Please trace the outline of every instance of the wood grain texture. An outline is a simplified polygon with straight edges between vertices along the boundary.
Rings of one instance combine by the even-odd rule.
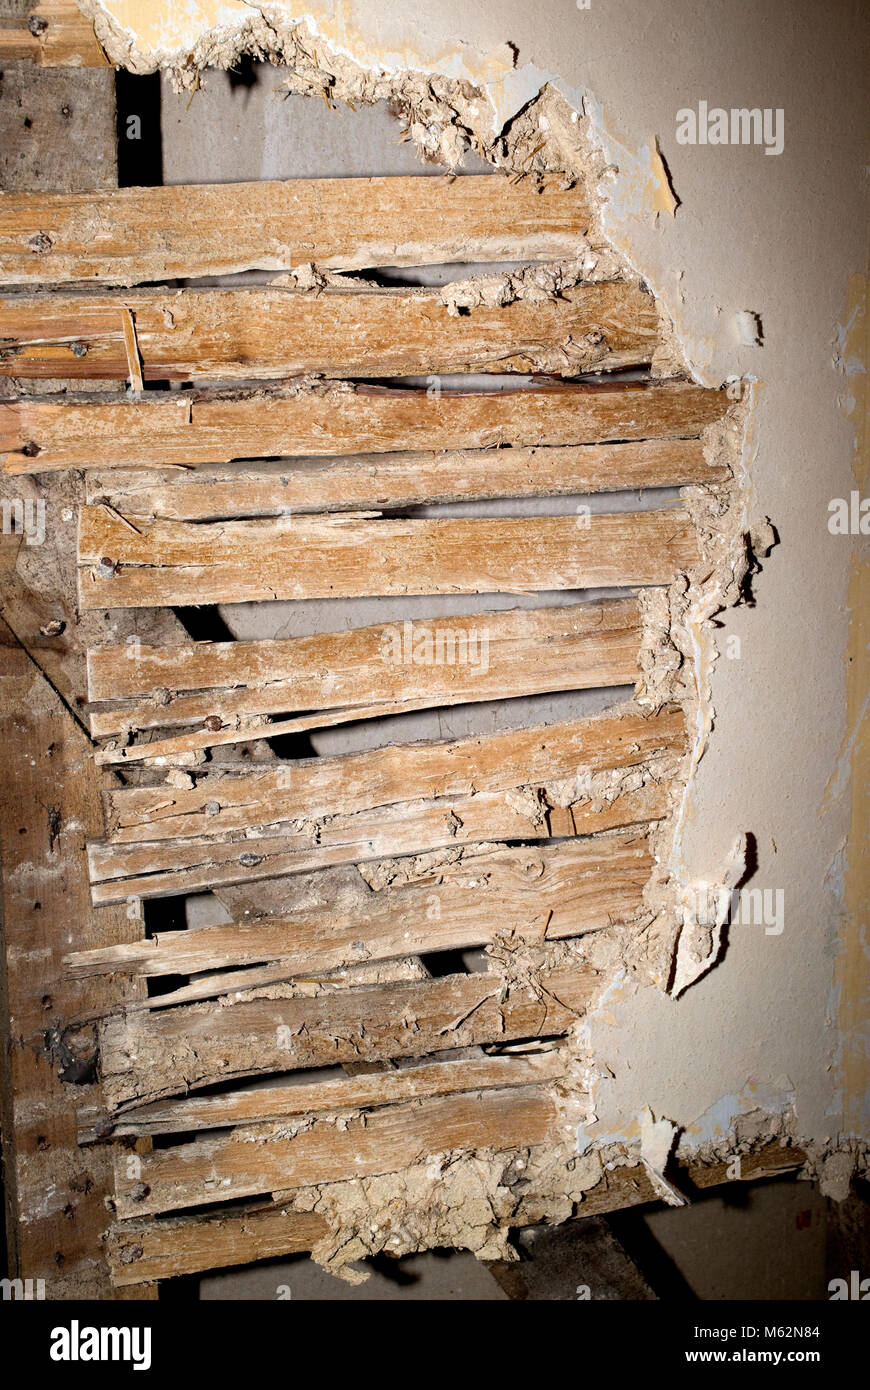
[[[316,975],[350,965],[406,955],[484,946],[505,931],[531,932],[542,940],[557,940],[633,919],[643,908],[643,891],[653,866],[645,837],[631,835],[493,850],[441,867],[424,881],[387,886],[373,893],[360,877],[355,893],[349,886],[337,890],[328,876],[315,876],[299,885],[304,905],[282,916],[155,934],[139,942],[73,952],[64,961],[73,976],[121,971],[148,976],[172,974],[189,975],[274,961],[283,961],[287,977]]]
[[[222,275],[253,269],[284,271],[312,263],[335,270],[434,263],[557,259],[574,255],[590,221],[589,207],[577,187],[564,191],[551,184],[539,192],[526,181],[514,185],[503,175],[478,175],[455,178],[426,176],[333,179],[133,188],[85,197],[49,193],[36,199],[0,194],[0,284],[59,284],[72,281],[117,285],[156,283],[166,279]]]
[[[283,639],[147,646],[141,643],[92,649],[88,654],[88,690],[91,732],[98,736],[208,722],[231,727],[238,719],[310,710],[388,708],[398,701],[417,701],[419,706],[514,697],[537,692],[631,684],[639,678],[640,616],[637,600],[630,598],[561,607],[474,613]],[[118,747],[110,756],[119,761],[149,746]],[[220,730],[203,730],[204,747]],[[245,737],[245,729],[229,729],[238,741]]]
[[[234,459],[324,456],[416,450],[423,446],[432,450],[597,443],[660,439],[694,438],[723,415],[729,403],[725,393],[682,382],[658,383],[551,384],[507,391],[428,392],[420,390],[341,384],[229,393],[200,391],[156,392],[134,401],[22,399],[0,406],[0,460],[7,472],[38,472],[59,468],[132,467],[226,463]]]
[[[18,61],[29,62],[41,67],[69,66],[75,68],[108,66],[108,60],[95,35],[93,25],[83,14],[74,0],[43,0],[27,7],[28,12],[25,16],[0,19],[0,62]]]
[[[131,1102],[144,1102],[249,1075],[262,1075],[322,1066],[423,1055],[454,1048],[521,1038],[563,1035],[578,1022],[596,988],[596,972],[579,965],[543,973],[539,998],[523,987],[503,989],[501,976],[492,974],[455,975],[415,982],[326,990],[317,997],[231,999],[167,1009],[154,1013],[135,1012],[109,1017],[99,1025],[101,1077],[105,1102],[111,1111]]]
[[[564,795],[562,786],[550,793],[545,785],[526,794],[484,793],[427,803],[407,802],[347,816],[336,815],[324,822],[237,834],[224,841],[199,838],[122,844],[90,843],[89,856],[93,902],[98,905],[212,889],[322,869],[330,866],[413,855],[494,841],[538,841],[556,837],[582,836],[628,826],[644,827],[665,817],[673,807],[667,777],[674,769],[662,766],[648,784],[608,797],[579,799],[566,806],[552,803],[551,798]]]
[[[287,1206],[270,1202],[226,1208],[213,1213],[114,1223],[108,1233],[104,1249],[114,1284],[120,1288],[131,1286],[145,1287],[155,1281],[211,1270],[221,1269],[309,1251],[328,1232],[324,1219],[315,1213],[300,1213]]]
[[[113,1139],[203,1131],[279,1121],[308,1114],[360,1111],[445,1095],[531,1085],[557,1080],[564,1075],[567,1060],[561,1048],[554,1046],[550,1050],[524,1055],[483,1056],[431,1061],[389,1070],[375,1070],[296,1084],[260,1086],[171,1099],[129,1109],[113,1115],[98,1107],[79,1110],[79,1141],[86,1144],[110,1134]]]
[[[162,786],[125,789],[106,793],[107,840],[88,845],[94,903],[113,902],[132,896],[154,896],[319,869],[336,864],[386,858],[483,842],[581,835],[659,820],[669,806],[667,778],[686,745],[682,711],[668,706],[653,716],[630,706],[614,715],[443,743],[403,745],[340,757],[297,761],[269,771],[208,773],[190,790]],[[617,777],[609,793],[597,791],[587,779],[608,770]],[[622,786],[620,769],[632,774]]]
[[[304,459],[178,469],[87,471],[86,501],[108,504],[121,514],[134,518],[199,521],[312,512],[365,510],[499,498],[543,497],[721,482],[730,477],[726,467],[707,461],[701,439],[669,439],[600,445],[516,447],[456,451],[373,454],[328,460]]]
[[[138,294],[13,296],[0,299],[0,374],[29,379],[65,377],[128,379],[131,352],[124,327],[130,325],[143,379],[180,381],[278,379],[309,373],[371,377],[483,371],[550,372],[566,376],[648,365],[661,339],[658,313],[653,297],[626,283],[606,283],[570,288],[548,300],[519,299],[502,306],[480,306],[463,315],[450,314],[438,289],[331,288],[316,293],[280,288],[143,291]]]
[[[555,1140],[560,1119],[554,1098],[542,1087],[530,1087],[426,1099],[411,1104],[390,1106],[341,1121],[317,1120],[296,1135],[287,1134],[287,1127],[263,1125],[156,1151],[143,1156],[135,1178],[127,1177],[127,1153],[117,1152],[115,1169],[116,1207],[120,1218],[195,1207],[210,1202],[264,1194],[271,1191],[395,1172],[430,1158],[434,1154],[532,1147]]]
[[[147,607],[403,594],[514,593],[668,584],[699,561],[697,529],[682,508],[576,516],[394,520],[352,516],[291,517],[215,523],[143,522],[136,527],[103,507],[82,507],[79,520],[79,596],[82,609]]]
[[[230,834],[289,823],[312,822],[415,800],[469,797],[573,779],[597,772],[640,765],[659,752],[681,752],[685,746],[685,721],[681,708],[666,705],[657,714],[629,705],[617,713],[454,740],[397,745],[338,756],[294,760],[266,770],[233,772],[206,771],[189,789],[166,786],[109,789],[104,796],[108,840],[115,845],[208,837],[219,840]]]
[[[119,1222],[112,1225],[106,1245],[114,1282],[120,1285],[199,1272],[307,1251],[328,1232],[325,1221],[314,1213],[296,1212],[286,1205],[252,1202],[226,1212]],[[644,1164],[608,1170],[597,1185],[584,1194],[576,1213],[582,1217],[660,1201]],[[755,1181],[796,1171],[807,1160],[804,1151],[775,1142],[742,1156],[743,1181]],[[697,1160],[674,1159],[673,1179],[686,1190],[711,1188],[729,1182],[729,1163],[706,1164]]]
[[[79,1015],[97,1006],[112,1007],[141,993],[137,981],[75,982],[61,964],[73,924],[80,944],[131,941],[142,931],[141,919],[116,909],[95,915],[89,902],[84,841],[100,824],[99,798],[87,737],[4,622],[0,621],[0,742],[9,779],[0,807],[2,963],[3,999],[9,1014],[4,1024],[3,1107],[4,1171],[12,1277],[45,1280],[46,1299],[112,1298],[98,1239],[108,1220],[103,1201],[114,1190],[109,1155],[78,1148],[75,1117],[76,1103],[102,1101],[94,1076],[93,1037],[71,1025]]]

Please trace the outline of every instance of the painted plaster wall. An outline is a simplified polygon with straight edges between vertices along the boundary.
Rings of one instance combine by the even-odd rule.
[[[862,660],[853,615],[861,593],[850,572],[859,538],[828,533],[828,502],[856,488],[855,420],[846,407],[862,382],[838,366],[838,342],[850,317],[850,275],[863,270],[866,251],[866,64],[858,3],[778,0],[696,3],[692,0],[593,0],[586,11],[570,0],[498,1],[475,7],[449,0],[428,5],[370,1],[306,7],[321,38],[367,64],[443,72],[490,84],[494,128],[550,80],[576,108],[594,113],[609,156],[621,171],[611,184],[607,229],[669,307],[697,376],[712,384],[738,373],[759,381],[746,498],[748,523],[770,516],[780,540],[755,580],[757,606],[727,611],[718,641],[723,653],[713,677],[715,731],[697,775],[682,846],[693,876],[714,875],[741,829],[756,837],[757,870],[749,887],[785,891],[784,930],[769,936],[762,925],[732,927],[721,963],[678,1000],[624,982],[590,1025],[589,1037],[601,1070],[592,1137],[637,1137],[637,1114],[645,1104],[685,1129],[689,1144],[726,1133],[734,1113],[794,1105],[797,1136],[823,1144],[845,1128],[867,1135],[866,893],[862,898],[860,826],[846,851],[850,805],[860,808],[849,775],[868,736],[851,738],[861,698],[847,703],[847,663]],[[233,26],[254,7],[238,4],[149,5],[143,0],[100,0],[100,7],[130,29],[143,65],[192,42],[212,24]],[[769,157],[761,147],[678,145],[676,111],[699,104],[783,108],[784,153]],[[675,217],[655,212],[654,143],[657,136],[680,204]],[[262,175],[274,174],[286,152],[275,117],[253,148]],[[761,315],[764,346],[740,346],[734,316],[744,309]],[[844,993],[851,1001],[847,1095],[841,1051]],[[740,638],[740,659],[724,658],[728,637]],[[826,793],[844,749],[848,755],[832,795]],[[260,8],[302,17],[289,1]],[[343,142],[349,117],[334,115]],[[849,975],[837,965],[849,947]]]

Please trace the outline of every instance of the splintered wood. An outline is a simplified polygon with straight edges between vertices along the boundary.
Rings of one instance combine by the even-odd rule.
[[[34,378],[44,377],[129,378],[130,352],[125,328],[132,323],[144,380],[273,379],[308,372],[369,377],[475,371],[549,371],[571,376],[581,370],[611,370],[648,364],[659,339],[659,319],[652,297],[632,286],[618,283],[569,288],[558,298],[478,308],[461,316],[451,313],[437,291],[328,288],[316,296],[290,289],[148,291],[138,295],[19,298],[0,299],[0,375]]]
[[[595,988],[595,971],[581,966],[545,972],[538,997],[524,987],[504,988],[498,978],[486,972],[386,985],[327,988],[315,997],[265,998],[190,1005],[184,1008],[134,1012],[106,1019],[100,1029],[103,1093],[111,1109],[132,1101],[153,1100],[237,1077],[391,1058],[418,1057],[458,1047],[567,1033],[581,1015]]]
[[[134,1178],[127,1177],[124,1154],[116,1158],[117,1214],[124,1218],[212,1203],[218,1193],[223,1200],[262,1194],[285,1186],[302,1187],[396,1171],[426,1160],[436,1151],[526,1147],[548,1143],[557,1134],[558,1110],[555,1099],[546,1089],[529,1086],[523,1092],[514,1089],[431,1099],[424,1104],[393,1104],[365,1117],[356,1116],[339,1132],[329,1123],[316,1120],[302,1133],[288,1137],[285,1126],[260,1124],[254,1136],[237,1129],[229,1137],[207,1138],[144,1155]]]
[[[206,770],[189,789],[139,787],[106,793],[107,839],[89,847],[95,903],[171,894],[345,863],[407,855],[493,840],[537,839],[580,834],[658,820],[667,811],[666,780],[686,746],[682,711],[666,708],[654,716],[629,710],[614,716],[443,743],[398,746],[332,758],[298,761],[261,771]]]
[[[586,840],[555,842],[537,847],[487,849],[442,866],[426,881],[389,885],[372,894],[360,879],[337,886],[316,873],[299,885],[307,904],[278,917],[157,934],[140,942],[73,953],[66,958],[71,973],[77,976],[122,970],[141,975],[190,974],[281,960],[288,975],[306,976],[374,960],[489,945],[508,920],[522,919],[544,939],[556,940],[631,919],[642,912],[642,892],[653,865],[644,836],[612,836],[591,847]],[[439,916],[431,915],[433,883],[437,876]]]
[[[87,500],[78,515],[78,589],[83,611],[367,599],[367,622],[347,627],[341,603],[309,635],[157,644],[132,636],[88,651],[88,724],[104,779],[104,832],[87,846],[92,902],[110,913],[141,900],[215,893],[218,907],[205,925],[70,942],[68,979],[126,981],[96,1018],[102,1091],[78,1112],[80,1143],[114,1146],[116,1221],[106,1245],[118,1285],[311,1248],[331,1234],[328,1197],[335,1185],[417,1170],[438,1154],[496,1163],[499,1183],[518,1161],[544,1216],[583,1200],[574,1167],[574,1125],[585,1098],[578,1029],[655,922],[647,892],[657,864],[652,830],[670,814],[685,774],[688,734],[683,707],[645,697],[649,650],[640,591],[704,572],[707,558],[690,498],[731,478],[709,442],[730,404],[724,393],[634,369],[625,379],[587,379],[668,361],[667,328],[652,294],[630,273],[584,280],[578,255],[598,238],[585,192],[476,175],[114,190],[85,197],[0,195],[0,283],[18,288],[0,300],[0,376],[72,380],[63,396],[24,395],[0,404],[0,462],[8,474],[84,468]],[[561,259],[575,271],[461,304],[446,291],[380,287],[340,273],[382,266]],[[384,742],[380,718],[461,707],[482,732]],[[268,740],[347,724],[374,737],[362,750],[285,758]],[[273,283],[172,287],[159,282],[253,271],[289,272]],[[558,695],[574,714],[515,712],[495,703]],[[127,395],[77,394],[74,380],[127,379]],[[631,491],[690,486],[690,497],[664,493],[640,504]],[[490,373],[457,389],[442,374]],[[436,1181],[425,1202],[451,1202]],[[579,707],[580,691],[610,694]],[[232,1201],[227,1213],[192,1209]]]

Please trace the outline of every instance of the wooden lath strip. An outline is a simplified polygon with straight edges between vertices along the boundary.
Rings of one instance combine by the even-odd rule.
[[[329,1232],[325,1220],[315,1213],[300,1212],[287,1205],[252,1202],[241,1207],[213,1213],[120,1222],[111,1226],[105,1246],[114,1284],[125,1286],[309,1251]],[[584,1193],[579,1212],[583,1217],[661,1200],[645,1165],[639,1164],[605,1171],[598,1185]],[[744,1182],[793,1172],[807,1160],[804,1151],[775,1142],[742,1156],[741,1172]],[[674,1164],[676,1182],[687,1190],[712,1187],[733,1180],[733,1163],[708,1164],[676,1158]]]
[[[195,839],[124,844],[92,843],[88,848],[93,902],[98,905],[199,891],[321,869],[330,866],[411,855],[497,841],[533,841],[587,835],[628,826],[644,827],[668,815],[672,802],[666,779],[671,766],[657,770],[660,779],[608,798],[579,800],[567,806],[555,803],[556,796],[564,796],[562,785],[550,795],[546,786],[513,793],[488,793],[429,803],[409,802],[349,816],[339,816],[301,828],[281,827],[280,833],[239,834],[229,841]]]
[[[202,746],[219,741],[218,727],[246,718],[310,710],[392,710],[398,702],[415,702],[417,706],[506,698],[546,691],[603,687],[634,683],[639,675],[640,618],[638,600],[628,598],[570,606],[463,614],[284,639],[147,646],[137,643],[93,649],[87,654],[91,731],[96,736],[209,721]],[[143,744],[109,753],[116,760],[157,749]],[[227,731],[236,742],[245,738],[245,729]],[[111,701],[113,709],[93,708]]]
[[[313,822],[425,798],[465,797],[575,779],[598,772],[640,765],[658,753],[681,751],[685,745],[685,720],[680,708],[668,705],[654,714],[631,705],[613,714],[448,741],[397,745],[333,757],[293,760],[277,768],[237,773],[209,771],[188,789],[166,786],[111,789],[104,794],[108,840],[115,845],[203,837],[219,841],[230,834],[290,822]]]
[[[340,385],[226,394],[187,391],[151,393],[136,401],[22,399],[0,405],[0,460],[11,473],[85,467],[159,467],[274,457],[319,457],[415,450],[423,444],[434,450],[594,443],[698,437],[706,426],[721,418],[729,404],[726,393],[681,382],[654,384],[551,385],[507,391],[436,392],[369,386]]]
[[[299,886],[307,906],[281,916],[156,934],[139,942],[75,952],[64,959],[73,977],[119,971],[148,976],[171,974],[188,975],[281,960],[288,976],[308,976],[390,957],[485,946],[503,931],[531,932],[543,940],[563,939],[633,919],[643,908],[643,891],[653,865],[646,838],[632,834],[601,839],[557,842],[540,846],[497,849],[446,865],[422,881],[385,887],[373,893],[360,882],[357,892],[338,890],[320,875]]]
[[[106,502],[122,515],[155,519],[197,521],[314,512],[368,510],[500,498],[544,497],[722,482],[730,476],[725,466],[706,460],[701,439],[670,439],[599,445],[519,447],[459,451],[374,454],[329,460],[305,459],[210,467],[145,471],[116,469],[104,474],[91,469],[86,476],[86,499],[90,504]]]
[[[112,1281],[116,1287],[145,1286],[164,1279],[310,1251],[328,1231],[325,1219],[316,1213],[299,1212],[290,1207],[269,1202],[224,1208],[212,1213],[115,1223],[110,1229],[103,1245]]]
[[[265,724],[233,721],[230,725],[214,729],[214,720],[221,721],[221,716],[207,716],[211,722],[203,729],[154,741],[95,750],[95,761],[98,766],[109,766],[127,762],[147,762],[157,765],[170,765],[174,762],[187,763],[186,754],[197,750],[248,742],[264,737],[271,738],[375,718],[412,712],[430,707],[432,702],[427,700],[408,700],[356,706],[313,715],[274,721]],[[457,703],[457,699],[444,699],[443,704]]]
[[[362,967],[349,967],[318,976],[300,976],[288,971],[281,960],[270,964],[223,971],[201,973],[193,978],[190,983],[180,985],[163,994],[147,995],[128,1006],[136,1010],[151,1011],[210,1000],[226,995],[294,982],[303,984],[351,987],[361,982],[356,977]],[[93,1010],[83,1022],[91,1023],[120,1011],[116,1008]],[[397,969],[404,967],[413,958],[403,957],[385,965],[385,969],[392,965]]]
[[[132,1013],[109,1017],[98,1026],[104,1100],[111,1111],[130,1102],[150,1101],[236,1078],[371,1060],[414,1057],[460,1047],[566,1034],[582,1015],[598,984],[594,970],[574,965],[543,974],[539,999],[524,987],[505,989],[498,974],[474,974],[323,991],[318,997],[270,998],[191,1005],[150,1014]]]
[[[547,300],[520,299],[503,306],[481,306],[464,315],[451,315],[438,290],[330,288],[319,293],[280,288],[148,291],[137,294],[13,297],[0,300],[0,375],[31,379],[65,377],[125,379],[130,376],[129,325],[135,324],[135,346],[144,379],[180,381],[278,379],[309,373],[371,377],[483,371],[552,372],[563,375],[647,365],[660,342],[659,317],[653,298],[633,285],[619,282],[573,287]]]
[[[589,206],[580,189],[561,190],[553,183],[540,191],[529,182],[514,184],[499,174],[455,178],[426,176],[331,179],[131,188],[76,195],[36,193],[0,195],[0,284],[58,284],[71,281],[123,285],[154,283],[167,279],[222,275],[253,269],[284,271],[312,263],[336,270],[435,263],[557,259],[576,255],[578,242],[590,228]]]
[[[605,684],[611,653],[598,657],[598,643],[610,638],[625,642],[626,652],[640,640],[639,601],[628,597],[565,606],[473,612],[279,639],[179,643],[155,647],[138,641],[88,650],[88,698],[91,705],[112,701],[127,701],[136,727],[189,722],[205,716],[232,689],[259,694],[265,704],[232,712],[261,713],[336,707],[426,694],[436,684],[438,699],[459,684],[471,694],[484,681],[490,699],[499,691],[513,693],[517,667],[522,661],[541,660],[554,645],[561,661],[569,660],[580,667],[579,680]],[[451,631],[455,636],[453,659],[477,655],[470,636],[486,629],[488,668],[469,673],[450,661],[447,639]],[[119,731],[128,725],[93,719],[92,732],[101,735]],[[139,703],[158,690],[171,696],[156,707]],[[440,654],[445,664],[434,668],[424,663]],[[200,694],[205,702],[201,707],[182,702]],[[465,651],[459,649],[459,633],[466,635]]]
[[[218,523],[144,522],[134,528],[106,508],[83,507],[79,524],[79,595],[82,608],[147,607],[401,594],[518,593],[595,588],[665,585],[699,561],[697,530],[683,509],[570,516],[388,520],[354,515],[281,518]]]
[[[239,1089],[205,1095],[174,1098],[110,1115],[98,1106],[79,1110],[79,1143],[87,1143],[110,1136],[114,1139],[189,1132],[279,1121],[296,1116],[350,1110],[363,1110],[451,1094],[526,1086],[559,1079],[566,1070],[564,1051],[555,1046],[548,1050],[521,1055],[485,1056],[433,1061],[392,1070],[368,1072],[299,1084]]]
[[[543,1087],[530,1087],[435,1098],[404,1105],[391,1106],[343,1121],[315,1120],[309,1127],[291,1137],[279,1126],[265,1126],[157,1150],[141,1157],[136,1180],[128,1176],[127,1152],[115,1153],[116,1211],[121,1218],[193,1207],[215,1201],[266,1194],[270,1191],[394,1172],[429,1158],[433,1153],[533,1147],[556,1140],[562,1123],[554,1097]]]

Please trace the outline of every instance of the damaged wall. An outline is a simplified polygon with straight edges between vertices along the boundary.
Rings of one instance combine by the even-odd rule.
[[[715,636],[720,655],[710,680],[715,726],[684,809],[675,851],[687,883],[720,882],[733,855],[735,831],[751,836],[752,888],[765,890],[782,915],[729,926],[718,948],[719,963],[689,988],[666,993],[624,977],[584,1025],[583,1043],[591,1058],[592,1110],[583,1127],[580,1147],[639,1141],[655,1172],[668,1148],[654,1122],[664,1116],[685,1151],[711,1146],[726,1152],[780,1126],[818,1152],[867,1134],[867,1061],[856,948],[863,910],[859,833],[849,848],[849,758],[859,754],[861,698],[846,700],[846,652],[860,649],[851,554],[861,538],[830,534],[828,502],[849,495],[860,477],[846,374],[863,371],[852,319],[861,312],[848,280],[864,253],[857,176],[864,150],[849,118],[861,79],[852,35],[858,6],[770,5],[763,20],[746,2],[722,11],[717,25],[685,0],[645,8],[642,28],[620,7],[500,4],[474,14],[447,2],[422,17],[407,5],[312,6],[306,40],[311,68],[295,90],[316,91],[324,67],[333,67],[332,99],[395,95],[397,72],[440,73],[444,85],[415,78],[405,95],[409,133],[429,155],[456,160],[467,146],[487,147],[510,167],[578,144],[585,110],[600,157],[605,232],[666,304],[694,375],[711,386],[734,374],[756,380],[749,438],[740,441],[747,471],[738,520],[766,551],[765,517],[774,520],[778,542],[753,580],[759,606],[728,609]],[[254,37],[278,55],[299,62],[298,39],[287,28],[269,36],[259,16],[302,18],[291,6],[201,5],[166,25],[143,3],[88,0],[109,55],[146,71],[160,61],[195,88],[198,63],[227,62]],[[770,158],[761,146],[680,146],[675,139],[676,112],[701,102],[784,110],[784,150]],[[260,153],[262,177],[322,170],[288,167],[278,114]],[[505,147],[498,132],[548,82],[561,93],[524,130],[522,116]],[[802,79],[802,58],[811,54],[829,82],[809,104]],[[739,315],[759,315],[763,343],[743,343]],[[191,139],[197,108],[183,92],[176,117]],[[836,1160],[828,1171],[831,1190],[841,1189],[850,1163]],[[686,983],[699,965],[689,951],[677,964]],[[361,80],[349,62],[394,76]],[[699,954],[715,953],[715,927]],[[199,178],[214,177],[205,159]]]

